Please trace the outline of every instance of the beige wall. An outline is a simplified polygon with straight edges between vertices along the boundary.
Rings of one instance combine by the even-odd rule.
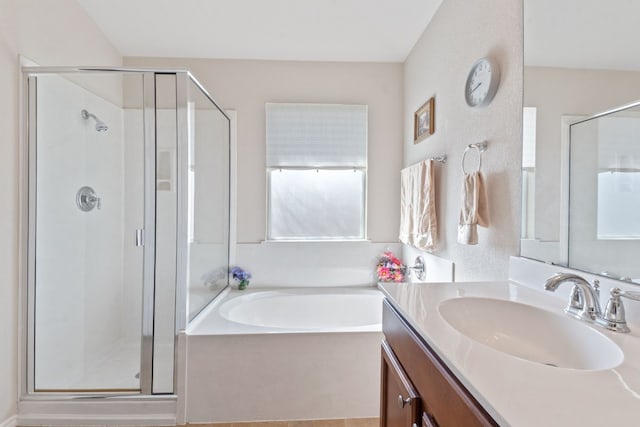
[[[450,157],[448,163],[438,169],[439,224],[441,243],[436,255],[454,261],[457,281],[503,279],[508,278],[508,258],[519,253],[521,128],[522,122],[522,3],[510,0],[445,0],[405,62],[404,165],[410,165],[430,156],[445,153]],[[457,225],[460,208],[462,173],[460,165],[463,151],[467,144],[487,139],[489,147],[483,158],[483,170],[486,180],[490,209],[490,228],[480,230],[478,246],[465,246],[457,243]],[[501,69],[501,83],[494,100],[487,108],[473,110],[465,104],[464,86],[469,69],[476,59],[490,55],[497,60]],[[413,144],[412,118],[414,113],[430,96],[435,96],[435,134],[418,145]]]
[[[0,423],[16,414],[18,370],[17,358],[18,350],[18,252],[19,138],[18,110],[19,102],[19,53],[42,65],[121,65],[121,57],[102,35],[93,22],[74,0],[43,1],[31,0],[0,0],[0,92],[2,96],[0,103],[0,193],[0,263],[0,356]]]
[[[399,172],[402,161],[402,64],[302,62],[194,59],[125,58],[125,65],[145,67],[177,67],[190,69],[223,108],[237,110],[238,136],[238,198],[237,237],[238,243],[260,242],[264,239],[266,219],[265,126],[264,102],[303,102],[367,104],[369,108],[368,194],[368,237],[375,242],[396,242],[399,223]]]

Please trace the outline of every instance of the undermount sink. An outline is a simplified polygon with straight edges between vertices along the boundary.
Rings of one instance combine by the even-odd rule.
[[[616,367],[623,361],[624,357],[622,350],[606,336],[579,321],[528,305],[505,300],[474,297],[462,297],[443,301],[439,305],[439,312],[446,322],[458,331],[473,340],[510,355],[526,360],[560,368],[583,370],[604,370]]]

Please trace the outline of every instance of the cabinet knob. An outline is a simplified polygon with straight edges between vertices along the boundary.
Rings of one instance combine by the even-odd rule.
[[[398,397],[398,405],[400,408],[404,408],[405,406],[406,405],[410,403],[412,399],[410,398],[412,397],[403,398],[402,394],[401,396],[400,394]]]

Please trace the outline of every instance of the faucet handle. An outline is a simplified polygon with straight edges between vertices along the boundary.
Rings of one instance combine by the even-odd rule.
[[[640,292],[624,291],[619,288],[614,288],[610,290],[611,297],[606,306],[603,314],[600,318],[596,319],[596,324],[610,330],[625,333],[631,332],[627,325],[624,306],[621,297],[623,297],[637,301],[640,301]]]
[[[619,293],[619,296],[623,297],[637,301],[640,301],[640,292],[628,291],[624,291],[618,288],[615,288],[611,291],[613,295],[613,293],[614,289],[618,295]]]

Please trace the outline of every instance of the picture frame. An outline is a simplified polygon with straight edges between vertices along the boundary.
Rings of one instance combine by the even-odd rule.
[[[414,144],[418,144],[435,132],[435,97],[431,97],[428,101],[423,104],[414,114]]]

